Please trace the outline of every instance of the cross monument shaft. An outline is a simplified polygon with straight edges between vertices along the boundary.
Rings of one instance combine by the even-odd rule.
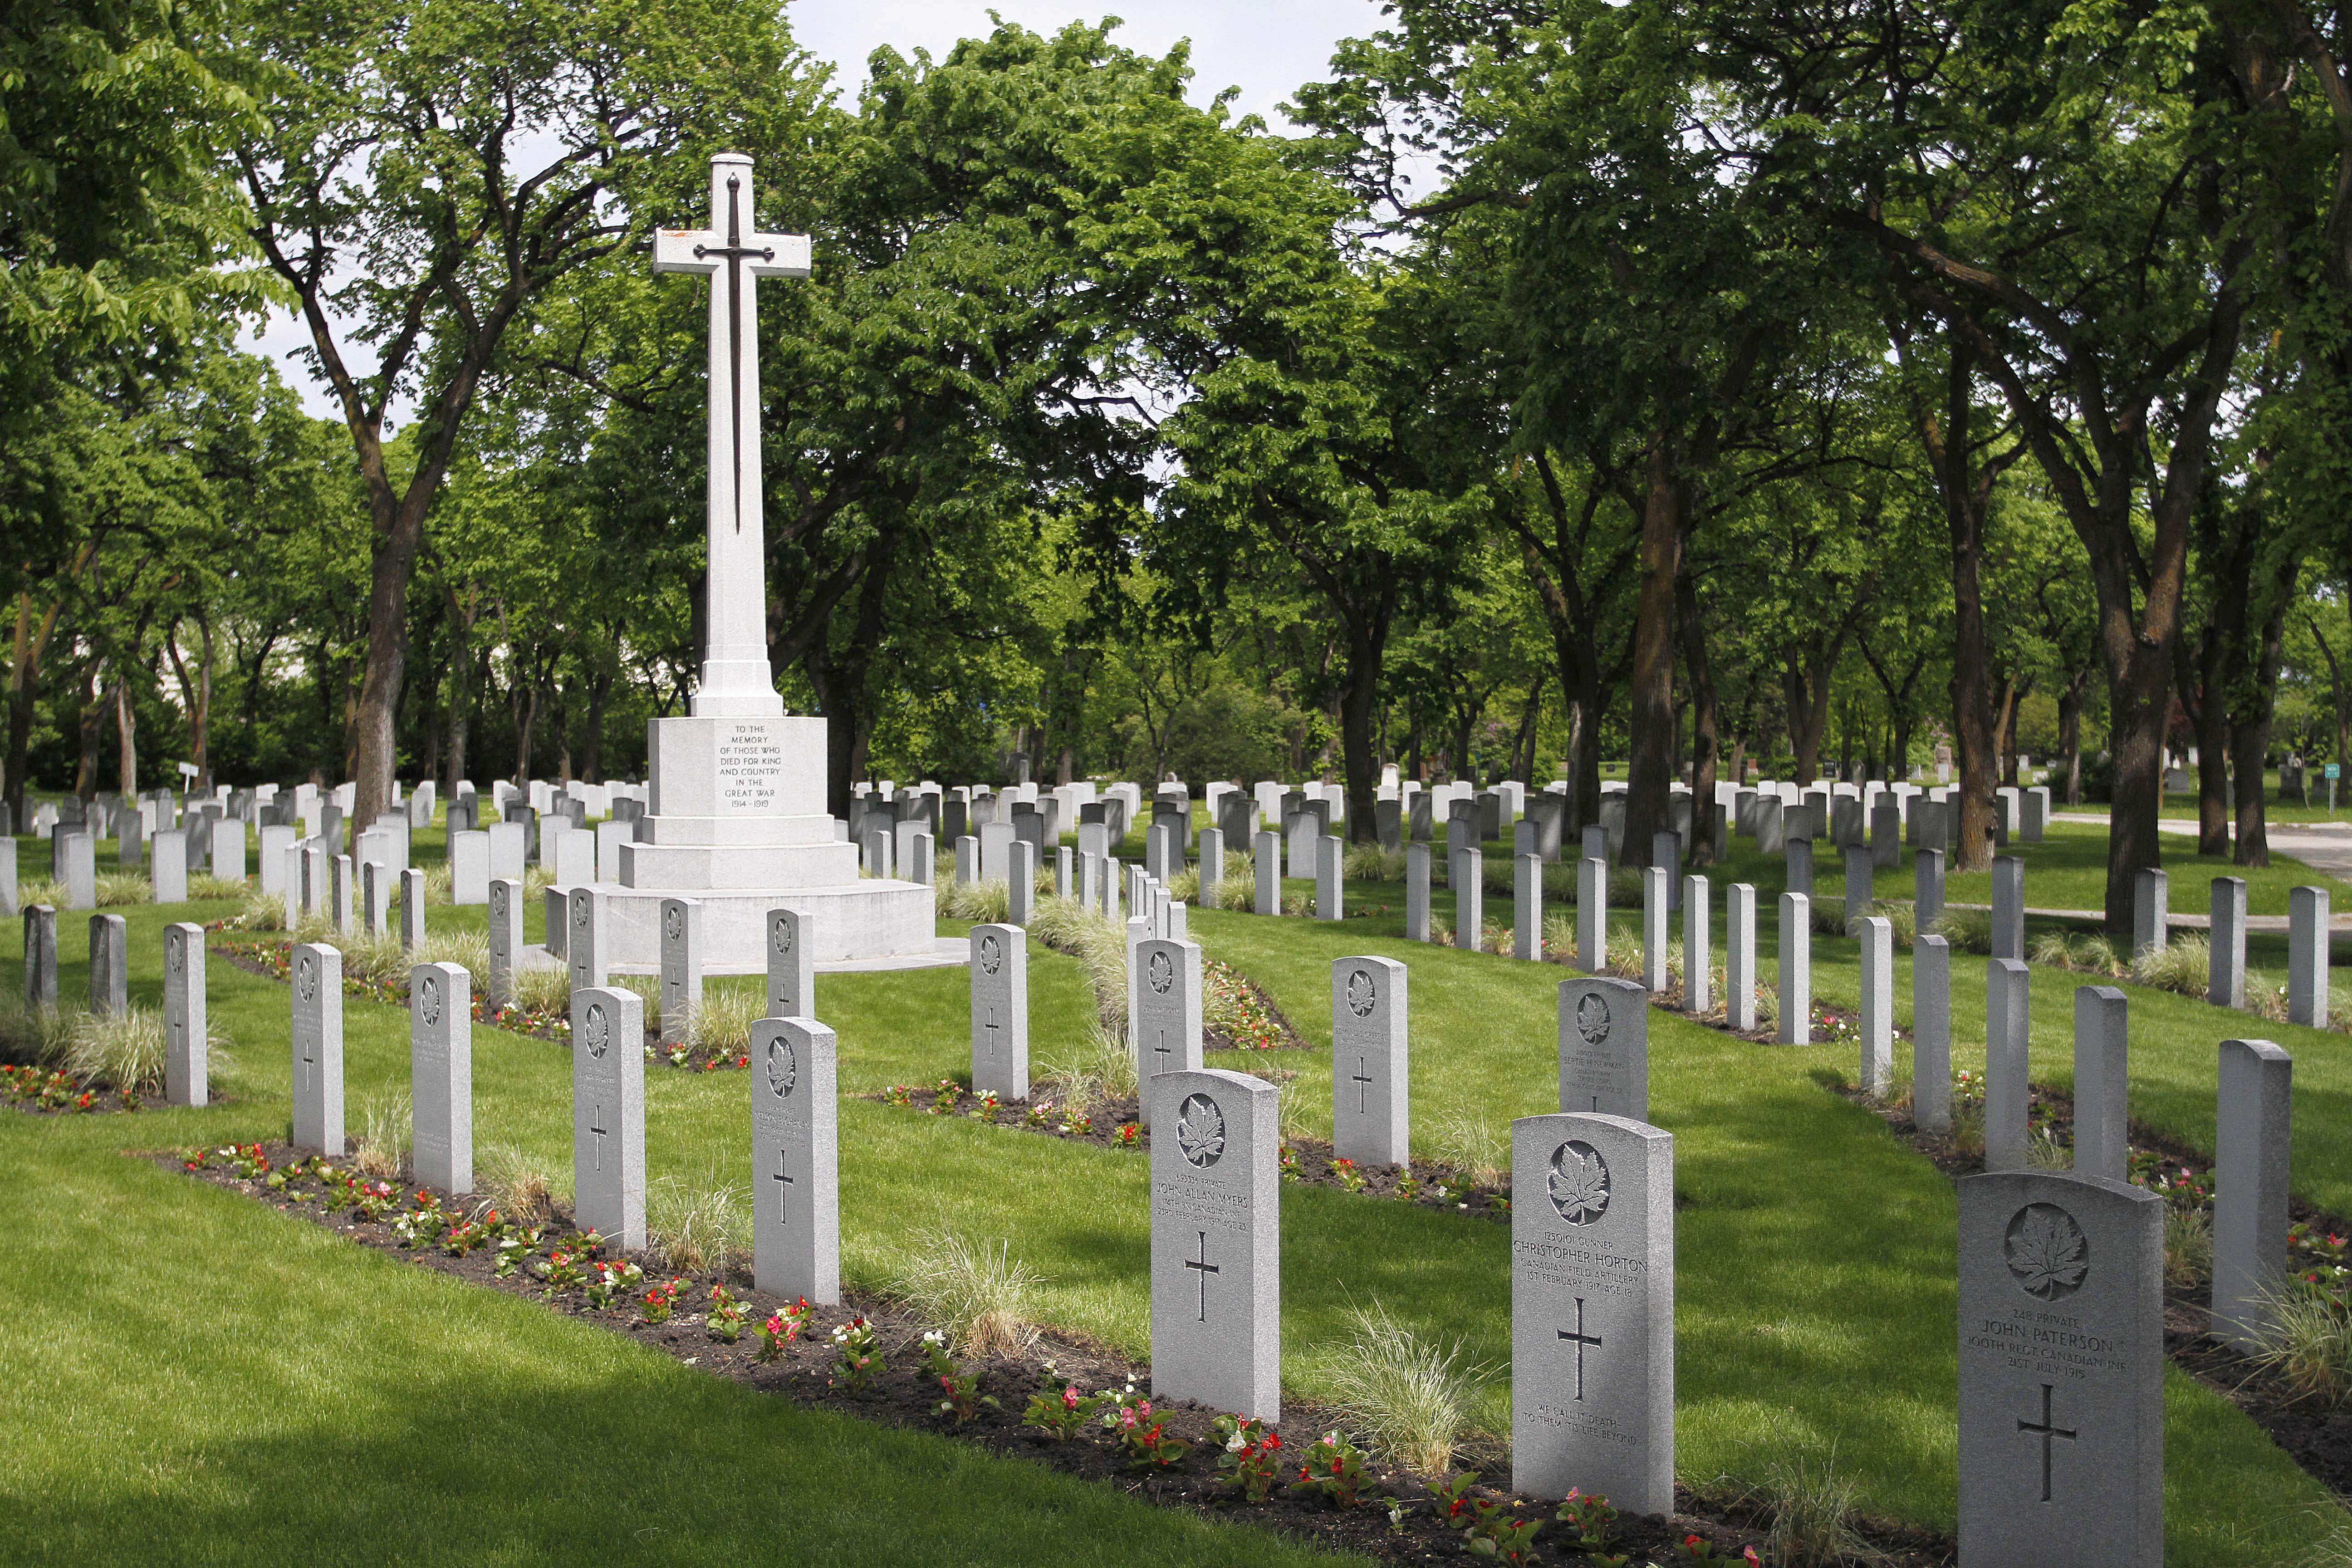
[[[711,226],[705,230],[661,229],[655,233],[655,270],[704,274],[711,278],[709,342],[708,641],[701,681],[691,701],[696,716],[758,718],[782,715],[782,700],[774,689],[765,635],[764,538],[761,510],[755,279],[811,275],[811,245],[805,235],[766,234],[756,230],[750,157],[723,153],[711,159]]]

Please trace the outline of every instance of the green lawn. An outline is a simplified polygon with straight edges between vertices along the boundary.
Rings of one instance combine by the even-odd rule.
[[[0,1204],[30,1205],[44,1256],[5,1288],[42,1352],[30,1411],[80,1403],[115,1423],[105,1441],[28,1442],[19,1421],[2,1473],[14,1498],[85,1497],[142,1467],[233,1519],[246,1472],[188,1435],[192,1426],[247,1455],[238,1434],[257,1425],[306,1458],[315,1495],[404,1496],[420,1477],[396,1456],[420,1432],[461,1504],[530,1520],[541,1500],[509,1500],[521,1456],[563,1477],[599,1475],[603,1447],[635,1453],[656,1419],[667,1452],[705,1455],[744,1423],[773,1420],[835,1457],[847,1440],[522,1305],[433,1281],[213,1193],[114,1158],[117,1143],[278,1136],[286,1123],[286,990],[215,963],[214,1017],[244,1045],[230,1083],[241,1104],[127,1122],[0,1120],[0,1155],[44,1173],[0,1184]],[[1871,1511],[1948,1528],[1953,1519],[1954,1214],[1949,1184],[1820,1080],[1853,1071],[1838,1052],[1750,1046],[1664,1016],[1653,1016],[1653,1115],[1677,1136],[1679,1469],[1686,1483],[1743,1486],[1790,1443],[1835,1453]],[[853,1284],[879,1286],[919,1232],[944,1225],[1000,1237],[1045,1277],[1041,1315],[1139,1356],[1147,1349],[1145,1163],[1140,1156],[854,1101],[842,1110],[844,1264]],[[1402,942],[1400,889],[1356,886],[1350,904],[1391,912],[1339,925],[1196,910],[1196,938],[1265,984],[1308,1037],[1328,1041],[1328,961],[1347,952],[1386,952],[1412,964],[1416,1126],[1424,1133],[1450,1116],[1484,1117],[1499,1141],[1511,1116],[1553,1109],[1556,968]],[[1292,1185],[1283,1189],[1286,1372],[1295,1392],[1315,1394],[1351,1305],[1375,1301],[1500,1369],[1507,1360],[1507,1233],[1488,1222]],[[2324,1533],[2336,1517],[2323,1492],[2220,1399],[2177,1377],[2168,1388],[2170,1560],[2178,1565],[2272,1560]],[[840,1035],[845,1093],[942,1077],[969,1066],[961,972],[821,977],[820,1012]],[[477,1145],[512,1142],[568,1168],[568,1058],[554,1044],[477,1032]],[[742,1077],[648,1071],[648,1166],[656,1181],[732,1173],[747,1156]],[[2210,1139],[2213,1014],[2198,1003],[2139,996],[2135,1115]],[[972,1558],[1115,1551],[1129,1529],[1107,1500],[1048,1505],[1063,1527],[1002,1552],[976,1542],[1012,1514],[954,1517]],[[406,1086],[404,1015],[354,1000],[346,1011],[352,1111]],[[2310,1049],[2302,1068],[2297,1187],[2316,1196],[2352,1178],[2352,1152],[2326,1136],[2334,1086]],[[90,1328],[163,1304],[183,1398],[142,1398],[115,1360],[142,1353]],[[1032,975],[1038,1058],[1079,1037],[1091,1002],[1074,963],[1038,952]],[[940,1446],[861,1433],[859,1515],[905,1504],[917,1462]],[[566,1417],[530,1442],[448,1394],[561,1384]],[[2051,1081],[2064,1082],[2067,976],[2037,974],[2037,1053]],[[1310,1121],[1328,1126],[1328,1060],[1311,1052],[1217,1062],[1294,1071]],[[610,1392],[575,1369],[605,1358],[690,1392],[579,1408]],[[610,1542],[631,1516],[608,1506],[633,1489],[560,1488],[564,1517]],[[134,994],[152,998],[163,910],[131,909]],[[1816,941],[1816,985],[1825,997],[1851,993],[1853,943]],[[138,1512],[44,1502],[121,1542],[140,1539]],[[696,1494],[715,1535],[760,1506],[722,1487]],[[255,1323],[289,1325],[303,1353],[255,1355]],[[61,921],[68,995],[82,982],[82,921]],[[1172,1519],[1145,1521],[1180,1552],[1215,1545]],[[140,1258],[136,1286],[100,1279],[96,1264],[121,1252]],[[1970,984],[1963,979],[1955,1032],[1980,1040]],[[1505,1430],[1507,1394],[1498,1380],[1483,1421]],[[298,1405],[356,1415],[287,1423]],[[1024,1469],[1017,1486],[1050,1490],[1062,1483]],[[16,952],[15,921],[0,921],[0,956]],[[808,1552],[835,1519],[789,1540]],[[549,1444],[581,1451],[549,1467]]]

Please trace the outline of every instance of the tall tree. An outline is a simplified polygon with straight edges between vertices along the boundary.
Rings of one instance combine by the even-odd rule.
[[[300,0],[267,12],[261,50],[283,88],[270,106],[274,129],[241,149],[257,245],[295,301],[310,340],[306,354],[344,418],[367,494],[373,532],[365,663],[355,706],[357,820],[370,820],[388,804],[396,761],[394,723],[407,671],[410,584],[432,510],[463,442],[468,416],[514,325],[560,281],[635,244],[656,215],[677,222],[703,216],[679,204],[701,181],[692,159],[740,133],[782,144],[771,124],[807,119],[818,81],[771,7],[737,0],[558,5],[550,0]],[[387,422],[403,407],[415,410],[408,462],[394,463],[387,447]]]

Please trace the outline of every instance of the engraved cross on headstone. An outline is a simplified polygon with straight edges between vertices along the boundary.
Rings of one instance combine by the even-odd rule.
[[[595,1169],[601,1172],[602,1143],[608,1131],[601,1126],[602,1118],[601,1104],[597,1104],[593,1109],[590,1130],[595,1138],[594,1152]]]
[[[993,1060],[997,1032],[999,1026],[994,1018],[994,1010],[992,1006],[988,1009],[988,1017],[984,1026],[987,1032],[987,1054],[990,1059]]]
[[[1163,1026],[1158,1033],[1158,1043],[1154,1048],[1154,1055],[1160,1058],[1160,1065],[1155,1070],[1161,1073],[1168,1071],[1167,1058],[1172,1052],[1166,1043],[1166,1032]]]
[[[695,714],[756,718],[782,714],[782,702],[772,685],[766,642],[764,557],[760,459],[755,280],[761,278],[807,277],[811,270],[811,245],[807,236],[757,231],[749,156],[724,153],[712,158],[712,224],[706,230],[662,229],[655,232],[656,271],[711,275],[709,319],[707,643],[701,682],[692,700]]]
[[[1565,1329],[1558,1330],[1559,1340],[1576,1343],[1577,1389],[1575,1398],[1580,1402],[1584,1396],[1584,1353],[1587,1347],[1598,1349],[1603,1343],[1600,1337],[1587,1335],[1584,1331],[1584,1299],[1576,1297],[1577,1324],[1574,1332]]]
[[[795,1179],[785,1173],[786,1151],[779,1149],[777,1152],[778,1169],[772,1176],[772,1180],[779,1184],[777,1215],[780,1226],[788,1225],[788,1212],[785,1200],[789,1196],[781,1189],[795,1184]]]
[[[1205,1232],[1196,1232],[1199,1237],[1200,1261],[1183,1260],[1183,1268],[1198,1273],[1200,1288],[1199,1321],[1205,1322],[1205,1302],[1206,1282],[1209,1275],[1221,1273],[1221,1267],[1206,1263]]]
[[[1360,1114],[1368,1112],[1368,1087],[1372,1080],[1365,1072],[1366,1057],[1360,1052],[1357,1074],[1351,1076],[1351,1080],[1359,1083]]]
[[[2041,1384],[2042,1393],[2041,1419],[2038,1425],[2020,1417],[2017,1422],[2020,1432],[2038,1435],[2042,1441],[2042,1502],[2053,1500],[2053,1440],[2058,1438],[2074,1441],[2078,1439],[2077,1430],[2055,1427],[2053,1412],[2053,1384]]]

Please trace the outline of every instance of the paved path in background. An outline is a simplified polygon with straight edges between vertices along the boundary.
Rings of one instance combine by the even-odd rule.
[[[2352,824],[2313,824],[2269,825],[2267,836],[2270,847],[2336,879],[2352,882]],[[2284,932],[2290,927],[2286,916],[2248,916],[2245,925],[2250,931]],[[2210,915],[2176,910],[2168,917],[2172,929],[2209,929]],[[2104,920],[2104,911],[2028,908],[2029,915],[2081,920]],[[2106,816],[2088,813],[2053,813],[2052,821],[2105,826],[2110,822]],[[2186,819],[2160,819],[2160,831],[2194,837],[2198,832],[2198,823]],[[2352,910],[2331,910],[2331,932],[2352,931]]]

